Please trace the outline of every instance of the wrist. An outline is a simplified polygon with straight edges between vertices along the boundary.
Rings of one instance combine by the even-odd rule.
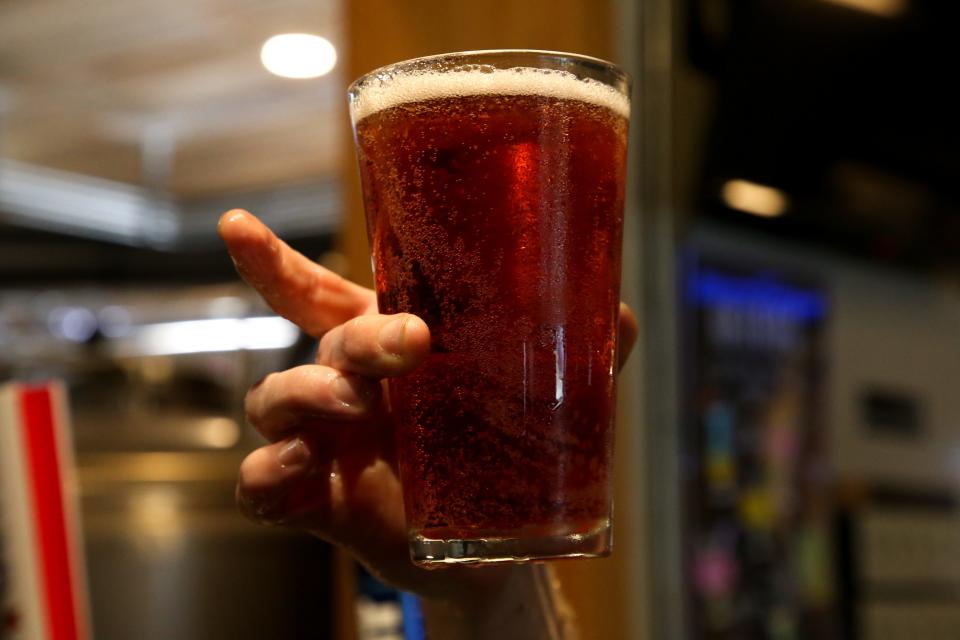
[[[562,597],[558,583],[548,565],[538,564],[526,564],[472,569],[470,573],[488,571],[492,572],[482,580],[470,580],[470,587],[455,592],[422,599],[424,617],[428,638],[448,640],[509,640],[513,638],[535,640],[573,640],[578,637],[571,612]]]

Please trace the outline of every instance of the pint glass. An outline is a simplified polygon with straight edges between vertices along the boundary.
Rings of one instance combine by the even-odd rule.
[[[422,565],[600,556],[610,553],[611,482],[622,222],[629,108],[628,78],[609,62],[571,54],[525,50],[467,52],[421,58],[378,69],[354,82],[349,94],[380,313],[410,312],[423,319],[431,331],[431,351],[426,363],[411,374],[388,381],[388,398],[396,423],[397,452],[412,559]]]

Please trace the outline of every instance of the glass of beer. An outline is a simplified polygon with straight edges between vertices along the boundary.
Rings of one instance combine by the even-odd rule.
[[[397,63],[369,73],[352,84],[349,94],[380,313],[416,313],[431,330],[431,351],[426,363],[411,374],[388,381],[388,398],[396,423],[397,452],[412,559],[422,566],[608,555],[611,543],[612,460],[622,227],[629,110],[629,78],[613,64],[581,55],[530,50],[450,53]]]

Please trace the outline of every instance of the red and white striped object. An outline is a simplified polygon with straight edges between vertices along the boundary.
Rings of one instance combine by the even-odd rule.
[[[86,640],[90,638],[84,569],[75,491],[74,461],[69,428],[65,392],[61,384],[52,382],[40,384],[9,384],[0,386],[0,548],[0,561],[6,575],[0,622],[0,637],[21,640]]]

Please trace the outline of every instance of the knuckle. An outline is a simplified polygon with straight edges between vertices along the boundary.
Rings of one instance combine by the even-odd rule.
[[[263,396],[272,385],[276,373],[269,374],[258,383],[249,388],[244,397],[244,412],[246,421],[254,425],[260,418],[262,414],[262,402]]]
[[[235,499],[238,509],[243,516],[254,523],[266,525],[280,524],[283,520],[282,511],[279,506],[279,502],[276,498],[260,493],[254,493],[247,491],[238,483],[235,495]]]
[[[342,352],[345,361],[350,362],[365,362],[369,361],[375,357],[376,353],[367,342],[359,340],[344,341]]]
[[[312,368],[308,366],[301,366],[288,370],[286,383],[283,388],[285,393],[290,394],[295,394],[304,390],[304,388],[312,386],[313,381]]]
[[[319,363],[331,362],[333,359],[337,350],[337,346],[342,339],[343,335],[343,327],[337,327],[324,334],[320,341],[318,348],[316,361]]]
[[[282,519],[283,495],[274,484],[264,481],[262,469],[258,468],[262,460],[264,449],[260,449],[248,455],[240,464],[235,491],[235,501],[241,513],[250,520],[258,523],[265,524],[277,523]]]
[[[363,339],[364,334],[365,324],[362,317],[357,317],[343,324],[342,339],[345,345],[347,344],[351,344]]]
[[[379,352],[377,345],[377,335],[367,323],[363,323],[359,318],[352,321],[345,327],[344,338],[341,345],[342,353],[346,360],[354,362],[367,362],[375,359]]]
[[[315,403],[317,398],[322,395],[325,386],[324,382],[325,378],[320,368],[313,366],[302,366],[289,371],[289,378],[284,386],[283,395],[281,402],[290,410],[296,412],[308,411]]]
[[[333,330],[324,334],[320,340],[317,349],[315,361],[319,363],[328,361],[330,350],[330,343]]]
[[[255,424],[257,419],[257,415],[254,402],[251,398],[251,393],[248,392],[244,401],[244,419],[249,424]]]

